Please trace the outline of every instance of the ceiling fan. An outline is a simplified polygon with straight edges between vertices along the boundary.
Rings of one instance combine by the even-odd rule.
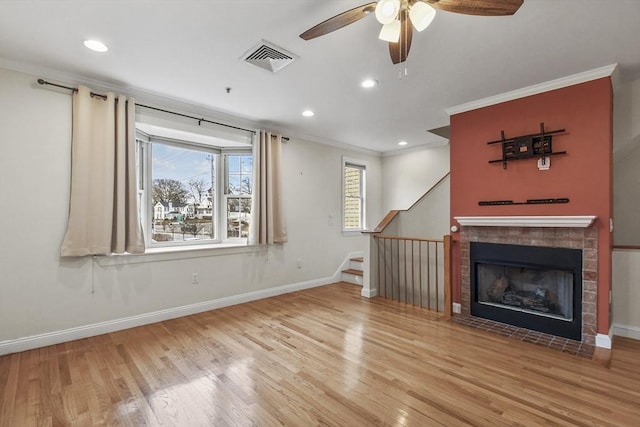
[[[373,12],[378,20],[383,26],[378,37],[389,42],[389,49],[392,62],[396,64],[403,62],[407,59],[412,39],[412,26],[418,31],[424,30],[433,20],[437,9],[449,12],[473,15],[488,16],[498,16],[513,15],[519,8],[525,0],[380,0],[375,2],[368,3],[341,13],[326,20],[299,35],[302,39],[309,40],[329,33],[360,20]]]

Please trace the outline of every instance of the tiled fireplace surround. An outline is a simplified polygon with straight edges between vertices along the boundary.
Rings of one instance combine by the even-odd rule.
[[[472,226],[471,226],[462,226],[460,240],[461,290],[461,315],[456,319],[461,323],[531,342],[590,357],[595,345],[597,313],[597,281],[598,231],[596,227],[575,228],[563,227]],[[472,317],[470,313],[470,242],[478,242],[583,249],[582,318],[582,340],[579,342],[503,324],[489,320]]]

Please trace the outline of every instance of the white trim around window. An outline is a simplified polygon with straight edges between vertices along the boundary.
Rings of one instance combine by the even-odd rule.
[[[362,230],[366,230],[367,226],[366,219],[366,171],[368,166],[368,162],[358,159],[343,156],[341,168],[341,201],[342,233],[346,236],[360,235]]]

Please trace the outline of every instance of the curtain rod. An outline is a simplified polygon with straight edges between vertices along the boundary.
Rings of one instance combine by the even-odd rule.
[[[136,106],[154,110],[179,116],[191,119],[198,121],[199,126],[203,122],[209,123],[226,127],[248,132],[255,135],[257,131],[253,130],[239,127],[218,122],[212,121],[206,119],[175,112],[146,105],[136,103]],[[78,92],[78,88],[71,87],[50,82],[40,78],[37,81],[38,84],[43,85],[48,85],[57,87],[69,90],[74,93]],[[89,94],[93,97],[98,97],[104,99],[108,96],[92,92]],[[289,141],[289,137],[281,137],[285,141]]]

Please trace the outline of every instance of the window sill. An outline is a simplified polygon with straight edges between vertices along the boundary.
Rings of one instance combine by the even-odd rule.
[[[95,262],[101,266],[111,266],[155,262],[207,257],[237,254],[254,252],[260,249],[260,245],[248,245],[245,243],[218,243],[220,244],[181,246],[167,246],[163,247],[147,248],[144,254],[122,254],[99,256],[94,257]]]
[[[363,231],[366,231],[363,229],[359,229],[357,230],[343,230],[342,233],[344,237],[359,236],[361,236]]]

